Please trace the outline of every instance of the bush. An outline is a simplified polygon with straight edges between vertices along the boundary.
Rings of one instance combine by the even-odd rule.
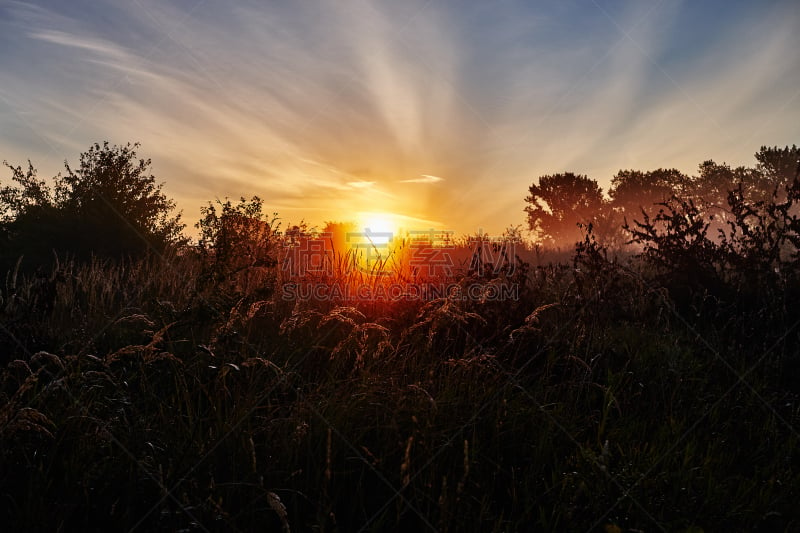
[[[161,252],[169,246],[186,242],[181,235],[184,226],[180,221],[180,214],[171,216],[175,203],[166,197],[153,175],[149,173],[150,160],[138,159],[136,150],[140,145],[111,146],[106,142],[102,145],[96,144],[80,155],[80,166],[75,169],[65,162],[66,174],[55,176],[53,188],[40,178],[29,160],[27,171],[4,162],[12,172],[12,181],[17,183],[0,188],[0,240],[4,245],[0,254],[0,265],[5,271],[23,255],[23,270],[31,270],[49,264],[55,256],[68,255],[84,261],[94,256],[116,259],[142,255],[150,251]]]

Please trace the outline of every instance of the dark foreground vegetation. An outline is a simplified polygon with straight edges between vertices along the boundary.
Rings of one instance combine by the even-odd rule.
[[[195,247],[180,242],[178,219],[162,216],[171,207],[142,165],[118,148],[98,147],[86,157],[87,166],[106,157],[134,174],[129,191],[148,185],[142,198],[159,199],[150,216],[133,219],[147,246],[136,253],[102,255],[88,243],[75,244],[77,251],[36,249],[38,263],[12,257],[25,232],[44,231],[88,222],[74,213],[106,209],[110,221],[126,208],[107,195],[90,196],[79,178],[63,183],[58,197],[31,173],[16,169],[18,188],[5,187],[4,269],[0,299],[0,521],[8,531],[427,531],[797,531],[800,527],[800,313],[800,185],[794,165],[771,178],[766,167],[730,171],[722,202],[711,204],[698,194],[672,194],[640,207],[636,218],[619,205],[603,212],[617,216],[630,245],[600,238],[595,226],[609,217],[585,220],[579,242],[566,254],[518,251],[490,268],[454,270],[449,280],[462,286],[517,285],[518,299],[444,297],[393,301],[291,301],[283,298],[281,251],[303,228],[284,231],[263,216],[260,200],[209,204],[200,223],[201,239]],[[755,194],[736,174],[773,180],[772,192]],[[346,278],[340,264],[326,283]],[[125,227],[106,223],[107,231],[127,235]],[[771,153],[792,160],[795,148]],[[533,228],[547,228],[529,209]]]

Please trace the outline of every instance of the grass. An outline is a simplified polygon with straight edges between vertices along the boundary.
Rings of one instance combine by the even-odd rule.
[[[278,264],[208,274],[209,265],[192,253],[121,263],[62,264],[45,276],[8,275],[0,303],[2,371],[0,380],[0,521],[14,531],[264,531],[440,530],[445,531],[698,531],[739,530],[790,531],[798,528],[800,390],[797,386],[798,341],[790,291],[773,291],[753,309],[735,298],[724,302],[699,293],[677,294],[654,268],[641,259],[611,259],[598,248],[583,247],[574,258],[552,261],[539,250],[513,281],[522,284],[517,301],[444,298],[390,302],[283,301],[280,290],[285,274]],[[309,281],[358,283],[370,274],[346,272],[348,257],[339,257],[333,272]],[[498,277],[454,273],[455,283],[496,284]]]

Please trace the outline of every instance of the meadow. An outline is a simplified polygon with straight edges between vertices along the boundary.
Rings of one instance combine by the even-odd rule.
[[[763,218],[763,234],[745,212],[725,241],[706,236],[707,225],[691,226],[691,205],[673,201],[647,226],[641,224],[625,252],[598,244],[590,227],[575,248],[555,251],[514,243],[490,265],[475,262],[475,239],[452,244],[455,268],[430,277],[478,292],[389,299],[285,298],[283,286],[297,280],[286,267],[286,252],[297,233],[237,227],[230,250],[184,247],[125,261],[63,259],[47,271],[10,270],[3,281],[1,302],[0,519],[10,531],[427,531],[791,531],[800,527],[796,503],[800,486],[797,424],[800,419],[797,252],[785,253],[797,232],[797,218]],[[369,269],[353,269],[348,254],[330,254],[330,268],[301,271],[302,283],[378,284],[373,270],[397,259],[391,254]],[[379,279],[408,284],[411,273],[396,265]],[[517,287],[515,298],[497,298],[497,285]]]

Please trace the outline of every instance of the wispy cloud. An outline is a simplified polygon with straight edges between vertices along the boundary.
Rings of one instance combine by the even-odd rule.
[[[40,30],[31,32],[27,35],[31,38],[55,44],[74,48],[94,53],[101,56],[115,57],[121,61],[129,61],[130,57],[126,54],[117,46],[112,43],[99,39],[75,35],[63,31],[49,30]]]
[[[358,189],[361,188],[368,188],[372,187],[377,183],[374,181],[357,181],[353,182],[349,182],[347,183],[350,187]]]
[[[419,183],[428,184],[437,183],[443,181],[443,178],[436,176],[425,174],[423,174],[418,178],[403,180],[398,181],[401,183]]]

